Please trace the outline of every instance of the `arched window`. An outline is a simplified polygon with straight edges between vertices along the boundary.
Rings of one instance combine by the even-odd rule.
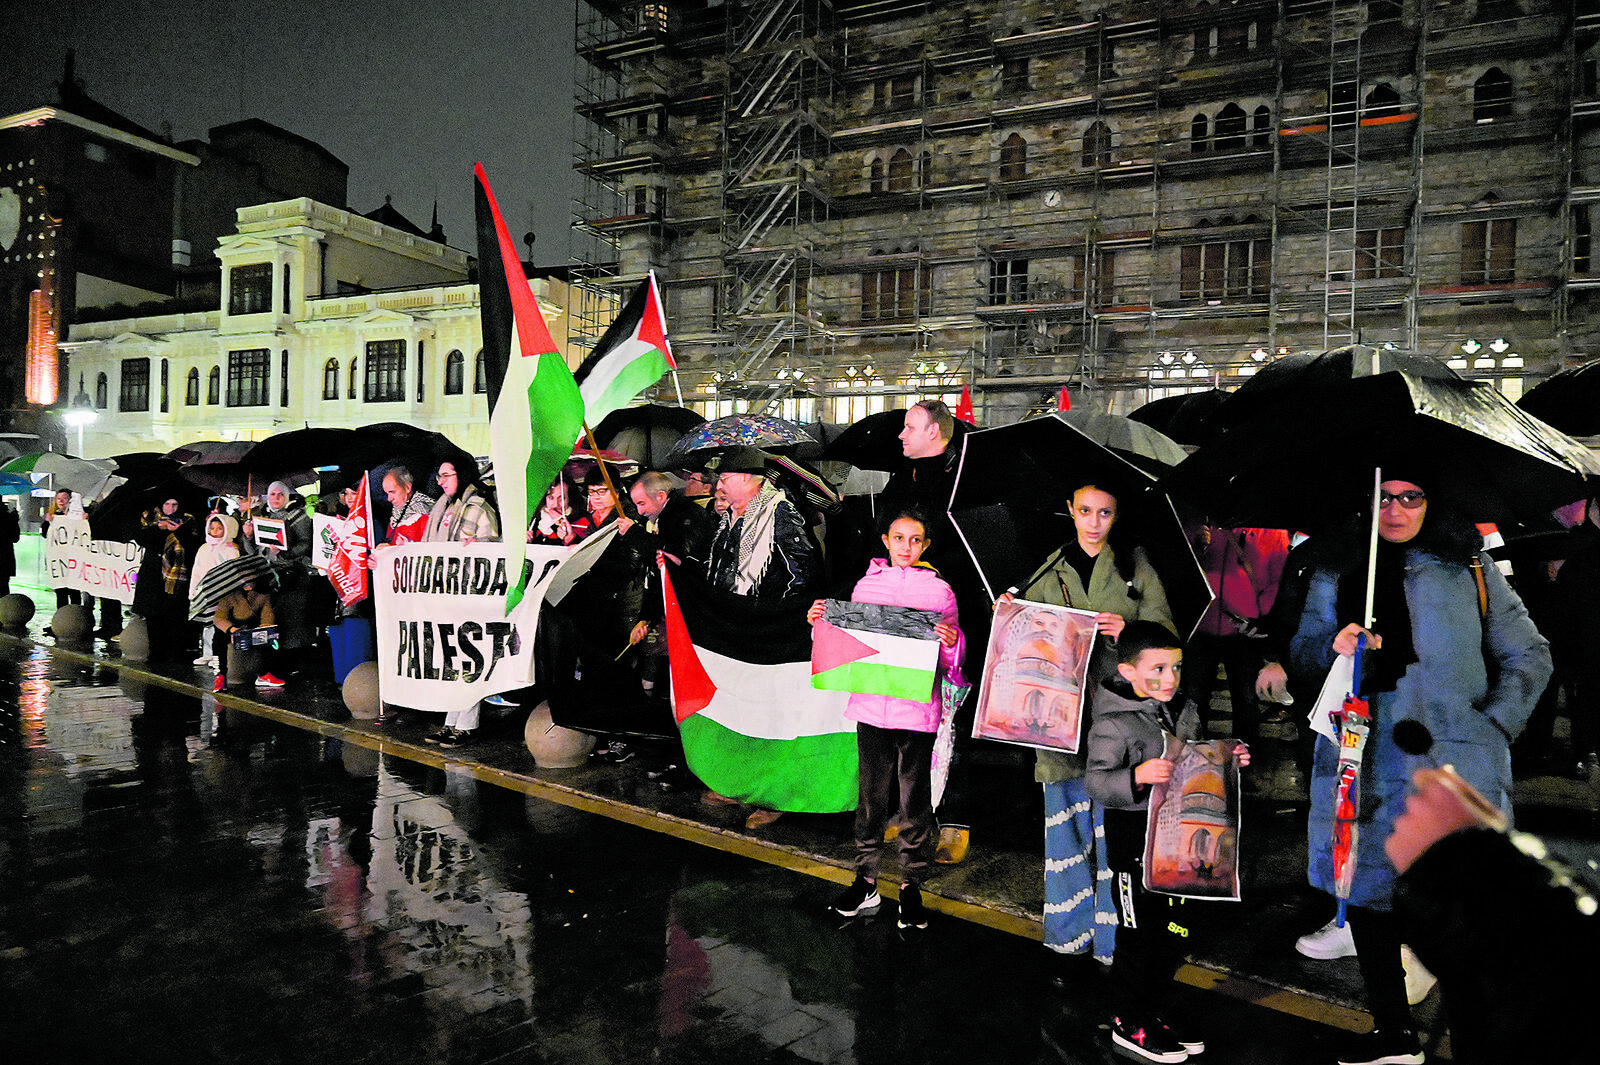
[[[1210,149],[1209,129],[1209,118],[1203,114],[1196,114],[1190,121],[1190,146],[1192,154],[1202,154]]]
[[[1000,149],[1000,166],[999,179],[1003,182],[1025,180],[1027,169],[1027,142],[1019,133],[1011,133],[1002,143]]]
[[[108,375],[102,372],[97,375],[94,403],[96,408],[102,410],[106,409],[108,405]]]
[[[869,180],[869,191],[875,193],[884,191],[885,185],[885,168],[881,157],[875,155],[870,159]]]
[[[1217,151],[1241,151],[1247,146],[1245,137],[1247,116],[1241,107],[1234,103],[1228,103],[1218,113],[1215,128]]]
[[[1364,102],[1365,117],[1379,117],[1397,114],[1403,110],[1399,93],[1389,83],[1378,83],[1367,95]]]
[[[1252,118],[1251,147],[1258,149],[1271,148],[1272,121],[1270,109],[1264,104],[1255,109]]]
[[[338,400],[339,363],[337,359],[331,358],[325,362],[323,376],[322,400]]]
[[[220,366],[213,366],[209,372],[207,380],[207,405],[218,405],[221,401],[221,375]]]
[[[888,191],[893,192],[909,191],[913,186],[913,159],[908,150],[902,148],[897,150],[891,158],[888,169]]]
[[[1482,122],[1511,117],[1514,97],[1512,81],[1506,73],[1496,67],[1488,70],[1474,83],[1473,102],[1473,116],[1475,121]]]
[[[198,368],[191,368],[186,375],[185,406],[195,406],[200,404],[200,377]]]
[[[445,369],[444,390],[445,395],[461,395],[464,390],[464,354],[459,350],[451,350],[447,356]]]
[[[349,365],[349,370],[347,396],[346,398],[352,400],[356,398],[358,359],[352,358]]]
[[[474,394],[487,394],[488,388],[486,359],[483,350],[479,349],[475,357]]]
[[[416,399],[417,403],[425,402],[425,374],[424,341],[417,341]]]
[[[1105,123],[1096,120],[1088,129],[1083,137],[1081,163],[1083,167],[1109,166],[1112,162],[1111,151],[1111,131]]]

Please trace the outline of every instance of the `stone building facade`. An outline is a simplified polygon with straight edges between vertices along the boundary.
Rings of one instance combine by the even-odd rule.
[[[598,284],[628,284],[653,267],[664,286],[684,386],[708,413],[764,406],[804,420],[847,421],[911,395],[953,394],[972,384],[981,420],[993,425],[1049,403],[1063,384],[1082,402],[1121,411],[1174,390],[1235,385],[1274,355],[1361,341],[1425,352],[1518,393],[1524,382],[1597,351],[1591,212],[1600,198],[1600,14],[1578,0],[1001,0],[579,0],[581,167],[587,181],[577,225],[592,238],[581,265]]]

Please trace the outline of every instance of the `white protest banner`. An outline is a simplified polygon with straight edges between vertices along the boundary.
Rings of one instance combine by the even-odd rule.
[[[572,548],[529,545],[525,555],[534,567],[528,593],[513,612],[506,614],[508,582],[503,544],[417,543],[380,548],[372,555],[372,584],[375,594],[380,692],[384,701],[412,708],[442,712],[462,710],[488,696],[530,685],[533,678],[533,636],[547,581]]]
[[[59,516],[50,522],[45,550],[48,583],[53,587],[72,589],[128,604],[132,603],[137,574],[145,552],[137,543],[94,540],[86,518]]]

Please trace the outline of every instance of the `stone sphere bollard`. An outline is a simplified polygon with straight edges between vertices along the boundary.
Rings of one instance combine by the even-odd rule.
[[[382,705],[379,690],[378,666],[376,662],[364,662],[352,669],[346,678],[342,687],[343,701],[354,717],[363,720],[374,720],[381,715]]]
[[[539,768],[574,768],[585,764],[596,743],[596,736],[555,725],[552,719],[548,702],[542,702],[529,713],[525,728],[525,743]]]
[[[142,662],[149,660],[150,646],[148,623],[144,618],[134,618],[125,627],[119,642],[123,659],[131,661]]]
[[[57,640],[65,642],[85,642],[91,638],[94,626],[94,616],[91,609],[81,605],[69,604],[58,608],[52,618],[50,626]]]
[[[0,627],[11,629],[19,629],[25,627],[37,612],[32,598],[22,593],[11,593],[0,598]]]

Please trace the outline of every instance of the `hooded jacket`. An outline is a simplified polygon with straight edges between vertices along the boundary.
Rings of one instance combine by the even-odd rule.
[[[207,531],[206,542],[197,548],[190,573],[190,588],[197,588],[206,574],[220,562],[241,556],[241,548],[238,541],[239,524],[235,519],[226,515],[207,515],[203,525],[204,529],[209,530],[212,521],[219,520],[223,523],[224,533],[222,537],[214,537]]]
[[[1166,756],[1164,719],[1171,707],[1152,698],[1140,698],[1121,677],[1095,687],[1092,702],[1093,721],[1086,744],[1087,766],[1084,783],[1089,796],[1110,809],[1147,810],[1150,786],[1134,782],[1134,769],[1145,761]],[[1193,702],[1185,701],[1176,712],[1174,735],[1183,742],[1199,738],[1200,720]]]
[[[954,645],[940,648],[939,666],[931,699],[925,702],[872,694],[850,694],[845,715],[848,719],[886,729],[900,729],[919,732],[936,732],[940,722],[942,703],[939,697],[940,678],[948,677],[960,681],[959,665],[964,651],[964,638],[959,633],[958,615],[954,592],[932,567],[924,565],[896,568],[887,559],[872,559],[866,574],[855,586],[852,597],[853,602],[898,606],[940,612],[942,622],[957,628],[958,637]]]

